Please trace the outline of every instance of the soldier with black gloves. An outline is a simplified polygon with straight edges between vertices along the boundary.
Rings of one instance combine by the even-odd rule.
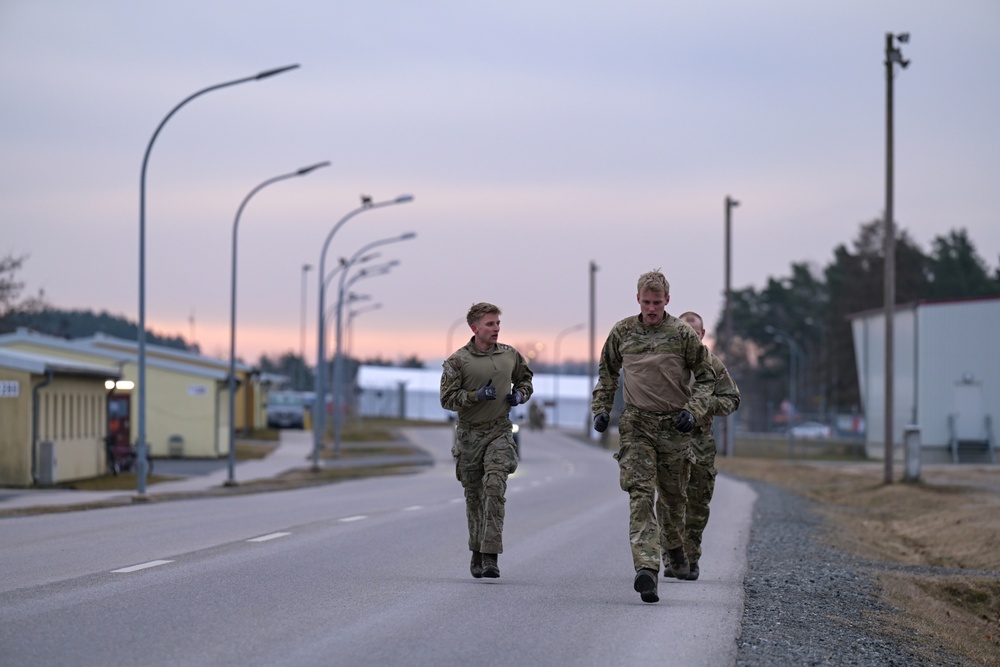
[[[464,488],[469,536],[469,548],[472,552],[470,571],[474,578],[499,578],[498,555],[503,552],[502,537],[505,513],[505,495],[508,476],[515,471],[518,462],[509,413],[513,407],[528,401],[533,391],[532,380],[533,374],[523,356],[513,347],[498,343],[501,310],[490,303],[476,303],[469,309],[466,319],[474,335],[468,343],[444,361],[440,387],[440,401],[443,408],[458,412],[458,422],[452,454],[456,462],[456,475]]]
[[[715,379],[706,349],[690,325],[666,313],[665,308],[670,299],[668,282],[658,269],[641,275],[637,285],[637,298],[641,314],[623,319],[614,325],[601,351],[598,383],[593,393],[594,429],[602,433],[607,427],[621,371],[623,376],[624,409],[619,422],[620,447],[615,457],[619,464],[621,488],[629,494],[630,514],[629,532],[635,575],[633,586],[644,602],[658,602],[657,584],[660,567],[661,530],[655,510],[658,493],[667,515],[662,518],[663,542],[673,573],[686,578],[689,566],[684,547],[686,488],[690,471],[691,445],[690,432],[707,413]]]

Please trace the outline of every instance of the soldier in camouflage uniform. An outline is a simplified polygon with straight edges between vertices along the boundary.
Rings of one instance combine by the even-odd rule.
[[[709,351],[708,358],[716,377],[712,394],[708,399],[708,412],[705,417],[697,422],[691,434],[693,459],[687,489],[687,501],[685,519],[685,551],[689,561],[689,571],[685,578],[678,576],[664,558],[664,576],[690,580],[698,579],[700,572],[699,561],[701,554],[702,535],[709,518],[709,506],[714,490],[717,471],[714,466],[716,447],[712,429],[712,421],[715,416],[725,416],[737,411],[741,398],[739,389],[722,362]],[[699,339],[703,340],[705,332],[702,317],[691,311],[682,314],[679,318],[694,329]],[[658,515],[662,522],[667,513],[662,495],[658,501]],[[661,531],[661,547],[664,554],[668,551]]]
[[[669,284],[658,270],[643,274],[638,281],[637,299],[641,312],[620,321],[614,325],[602,349],[598,383],[593,393],[594,429],[601,433],[606,430],[621,370],[625,407],[619,422],[620,447],[615,456],[619,463],[621,488],[629,494],[630,516],[629,532],[635,575],[633,586],[644,602],[658,602],[657,583],[660,564],[661,529],[666,553],[675,572],[687,574],[688,562],[685,555],[683,534],[686,494],[691,453],[690,432],[707,411],[707,399],[715,382],[712,368],[707,362],[707,350],[690,327],[664,311],[669,299]],[[658,523],[655,511],[657,493],[664,502],[663,521]]]
[[[472,552],[470,570],[473,577],[499,578],[498,556],[503,550],[502,543],[507,477],[517,468],[517,456],[509,414],[512,408],[527,401],[533,392],[532,372],[523,356],[512,347],[498,342],[501,309],[489,303],[476,303],[468,310],[467,321],[473,333],[472,339],[444,361],[440,389],[440,401],[443,408],[458,412],[456,439],[452,451],[456,464],[456,475],[464,488],[469,535],[469,548]],[[499,392],[502,400],[496,400]]]

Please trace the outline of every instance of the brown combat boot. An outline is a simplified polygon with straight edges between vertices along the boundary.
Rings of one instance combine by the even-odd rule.
[[[482,554],[478,551],[472,551],[472,554],[470,566],[470,572],[474,578],[481,578],[483,575],[483,559]]]
[[[500,574],[498,563],[498,555],[496,554],[482,553],[482,576],[488,578],[499,578]]]
[[[679,547],[667,550],[670,563],[669,565],[672,576],[680,580],[687,580],[690,571],[688,562],[685,551],[683,547]]]

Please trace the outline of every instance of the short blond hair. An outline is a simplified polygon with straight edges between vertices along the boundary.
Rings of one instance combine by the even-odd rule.
[[[480,302],[471,306],[467,314],[466,320],[468,325],[471,326],[480,320],[483,316],[494,313],[500,316],[501,312],[500,308],[495,305],[485,302]]]
[[[662,293],[665,296],[669,296],[669,283],[665,277],[660,271],[660,269],[656,269],[642,274],[639,278],[637,284],[637,294],[646,290]]]

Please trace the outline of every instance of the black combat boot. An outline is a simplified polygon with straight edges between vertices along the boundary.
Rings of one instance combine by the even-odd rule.
[[[498,563],[498,554],[482,553],[482,576],[488,578],[499,578],[500,574]]]
[[[678,547],[673,549],[668,549],[668,554],[672,576],[680,580],[686,580],[690,572],[688,561],[683,547]]]
[[[692,581],[698,579],[700,573],[698,561],[694,560],[690,562],[689,570],[689,574],[687,576],[687,580]]]
[[[482,554],[478,551],[472,551],[472,554],[470,566],[470,572],[474,578],[481,578],[483,575],[483,559]]]
[[[654,603],[659,601],[657,590],[657,572],[650,569],[641,569],[637,571],[634,581],[634,590],[640,593],[642,601],[649,603]]]

